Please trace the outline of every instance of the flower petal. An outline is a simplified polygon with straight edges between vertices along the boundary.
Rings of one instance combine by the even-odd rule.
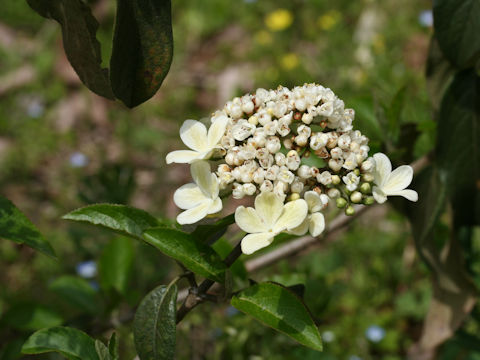
[[[229,119],[227,116],[220,116],[216,118],[215,122],[212,123],[208,131],[208,147],[213,149],[216,145],[217,146],[225,132],[226,127],[228,123]]]
[[[184,209],[188,209],[192,208],[196,206],[207,199],[208,199],[197,185],[193,183],[189,183],[182,186],[175,191],[173,198],[174,202],[179,208]]]
[[[209,210],[208,214],[213,214],[217,213],[221,211],[223,207],[223,204],[221,198],[217,197],[213,202]]]
[[[256,210],[250,207],[246,208],[243,206],[238,206],[235,212],[235,221],[238,226],[244,231],[248,233],[255,233],[266,232],[269,230],[258,214]]]
[[[404,189],[406,190],[402,190],[394,192],[387,194],[390,196],[401,196],[409,200],[414,202],[418,201],[418,194],[416,191],[409,189]]]
[[[208,145],[207,142],[207,130],[204,124],[198,121],[192,120],[186,120],[183,124],[180,129],[180,136],[185,145],[192,149],[200,152],[205,151]]]
[[[383,186],[382,185],[382,189],[388,196],[393,192],[399,191],[407,188],[410,184],[413,178],[413,167],[406,165],[402,165],[394,170],[390,175]]]
[[[274,239],[274,234],[270,232],[268,233],[265,232],[263,233],[250,234],[244,237],[241,242],[241,248],[243,253],[248,255],[253,253],[260,249],[264,248],[272,243]]]
[[[373,173],[376,186],[377,185],[382,187],[385,182],[390,174],[392,170],[391,163],[389,159],[385,154],[381,153],[377,153],[373,155],[376,165]]]
[[[213,201],[211,199],[207,199],[198,205],[181,213],[177,217],[177,222],[180,224],[192,224],[197,222],[207,216],[209,210],[212,205]]]
[[[191,166],[191,173],[192,177],[195,182],[206,196],[212,199],[217,198],[219,188],[216,176],[210,172],[210,164],[206,161],[195,161]]]
[[[278,233],[284,230],[289,230],[294,228],[300,225],[305,219],[307,215],[308,211],[308,206],[305,200],[299,199],[300,200],[291,201],[284,205],[282,214],[278,219],[273,229],[274,232]]]
[[[309,211],[312,213],[316,212],[322,209],[323,207],[323,203],[320,196],[317,192],[313,191],[308,191],[304,193],[304,198],[307,203]]]
[[[264,223],[267,228],[272,228],[282,213],[283,207],[283,202],[281,197],[272,192],[265,191],[258,195],[255,200],[255,208],[257,213]]]
[[[376,186],[374,186],[372,190],[372,193],[375,200],[380,204],[386,202],[387,198],[386,194],[378,187]]]
[[[303,222],[298,226],[294,228],[289,230],[288,233],[299,236],[305,235],[309,229],[309,216],[307,216]]]
[[[312,214],[311,214],[310,218],[309,227],[309,231],[312,236],[315,237],[319,236],[324,230],[325,228],[325,221],[324,216],[321,212],[317,212]]]
[[[202,154],[198,152],[189,150],[179,150],[168,153],[166,157],[166,162],[167,164],[174,163],[191,163],[196,160],[200,158],[201,158]]]

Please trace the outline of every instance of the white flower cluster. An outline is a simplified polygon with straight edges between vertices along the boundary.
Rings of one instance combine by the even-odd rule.
[[[226,103],[223,109],[213,113],[209,130],[200,122],[192,120],[185,121],[180,130],[181,139],[191,150],[174,151],[167,155],[167,162],[190,163],[195,184],[188,184],[177,190],[175,200],[178,206],[187,210],[176,218],[180,224],[193,223],[206,216],[221,210],[219,191],[232,194],[235,199],[256,195],[255,208],[237,207],[236,223],[249,234],[242,242],[242,250],[246,253],[251,253],[271,243],[277,233],[284,231],[303,236],[308,230],[312,236],[317,236],[324,230],[325,224],[322,212],[332,199],[348,215],[355,213],[352,204],[362,203],[366,205],[385,201],[388,195],[400,195],[416,202],[416,193],[412,190],[403,190],[410,184],[413,174],[412,167],[402,166],[392,172],[389,159],[383,154],[375,154],[373,158],[369,156],[368,138],[353,128],[354,110],[345,108],[344,103],[329,89],[316,84],[307,84],[292,89],[280,87],[276,90],[259,89],[253,94],[247,94]],[[211,174],[207,159],[217,161],[215,174]],[[202,184],[197,179],[209,179]],[[199,167],[198,162],[207,164]]]

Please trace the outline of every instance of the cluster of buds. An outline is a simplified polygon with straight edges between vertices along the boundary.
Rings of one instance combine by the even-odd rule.
[[[270,227],[300,235],[309,231],[315,237],[324,229],[324,218],[321,212],[332,201],[348,215],[354,215],[354,204],[372,205],[375,201],[383,203],[388,195],[400,195],[416,202],[416,193],[412,190],[405,190],[412,180],[413,172],[410,166],[402,166],[392,172],[390,160],[382,153],[369,157],[368,138],[359,131],[353,129],[354,110],[345,108],[344,103],[329,89],[317,84],[306,84],[292,89],[280,87],[275,90],[258,89],[254,94],[247,94],[227,102],[224,107],[213,114],[209,131],[202,123],[187,119],[180,131],[181,139],[191,150],[174,151],[167,155],[167,162],[193,163],[212,159],[217,164],[215,172],[201,175],[197,169],[210,169],[209,165],[196,166],[196,170],[191,172],[195,183],[185,185],[176,192],[177,206],[187,210],[176,219],[184,223],[193,222],[218,210],[218,195],[231,193],[235,199],[256,195],[255,208],[248,211],[242,207],[237,208],[238,215],[237,224],[251,235],[246,236],[244,252],[249,253],[269,244],[273,239],[272,228],[265,232],[264,238],[254,232],[245,219],[252,223],[265,224],[265,220],[258,214],[273,203],[285,205],[284,213],[292,211],[303,214],[303,218],[296,222],[276,223]],[[211,192],[201,183],[201,177],[210,178],[209,183],[216,183]],[[196,186],[199,190],[194,195],[190,194]],[[254,212],[260,217],[248,217]]]

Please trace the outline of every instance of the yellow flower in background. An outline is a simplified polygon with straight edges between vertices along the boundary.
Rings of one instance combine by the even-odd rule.
[[[286,70],[291,70],[295,68],[299,65],[299,60],[298,56],[294,53],[288,53],[284,55],[283,55],[281,59],[281,66]]]
[[[272,31],[281,31],[287,29],[291,25],[293,21],[293,17],[292,13],[288,10],[284,9],[278,9],[266,15],[265,22],[266,26]]]
[[[341,15],[337,10],[332,10],[318,18],[317,23],[321,30],[327,31],[333,28],[340,21]]]
[[[257,43],[261,45],[267,45],[272,43],[272,37],[271,33],[265,30],[262,30],[255,33],[254,38]]]

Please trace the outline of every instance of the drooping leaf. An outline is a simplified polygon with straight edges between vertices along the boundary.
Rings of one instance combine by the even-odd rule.
[[[123,101],[125,105],[131,108],[140,104],[152,97],[160,87],[169,70],[173,54],[173,42],[171,18],[171,0],[117,0],[117,13],[111,61],[110,63],[112,88],[117,98]]]
[[[219,220],[213,224],[205,225],[198,225],[192,233],[193,236],[198,240],[210,245],[214,243],[224,235],[229,226],[235,222],[234,215],[235,214],[231,214]]]
[[[140,304],[135,315],[133,329],[135,345],[138,354],[141,360],[167,360],[174,359],[175,355],[176,331],[176,312],[177,286],[173,284],[169,286],[162,285],[156,288],[145,297]]]
[[[239,310],[253,317],[266,325],[271,327],[289,336],[300,343],[315,350],[322,351],[322,343],[320,334],[308,310],[299,298],[293,293],[281,285],[274,283],[259,283],[244,290],[232,297],[231,304]]]
[[[181,262],[185,267],[195,273],[215,281],[222,282],[224,281],[226,266],[215,251],[207,245],[197,240],[190,234],[185,233],[178,230],[165,228],[153,228],[145,231],[144,234],[145,241],[158,249],[166,255]]]
[[[63,300],[69,304],[83,311],[94,314],[100,310],[96,293],[90,284],[85,280],[81,278],[73,276],[66,275],[57,279],[49,285],[49,289],[54,292]]]
[[[83,83],[93,92],[109,99],[115,99],[109,82],[108,70],[101,67],[102,58],[100,44],[96,38],[96,34],[99,24],[92,14],[90,8],[81,0],[27,0],[28,4],[43,17],[54,19],[61,25],[63,40],[63,44],[67,58]]]
[[[456,66],[462,68],[473,66],[480,55],[480,38],[478,35],[480,32],[480,0],[435,0],[433,4],[434,22],[434,28],[440,47],[447,58]]]
[[[128,281],[132,270],[134,255],[134,248],[131,239],[124,237],[120,237],[118,238],[113,238],[103,250],[99,263],[100,284],[105,290],[114,289],[123,295],[127,291]]]
[[[22,347],[22,353],[27,354],[37,354],[49,352],[57,352],[71,360],[99,360],[95,347],[95,340],[90,337],[82,331],[68,327],[52,327],[37,331],[32,335],[29,338]]]
[[[446,182],[453,205],[455,226],[471,225],[480,225],[480,78],[472,68],[458,73],[444,96],[439,114],[439,121],[436,153],[440,169],[446,174]]]
[[[55,258],[55,254],[50,244],[24,214],[10,201],[0,195],[0,238],[7,239],[20,244],[24,244],[42,253]]]
[[[61,316],[53,310],[40,304],[32,303],[19,303],[12,306],[1,318],[1,323],[13,328],[21,330],[36,330],[47,327],[57,326],[62,324],[63,320]]]
[[[96,204],[77,209],[63,216],[64,219],[89,223],[107,228],[115,231],[121,234],[134,237],[138,239],[142,240],[142,234],[145,229],[161,225],[159,221],[145,211],[124,205],[104,204]]]

